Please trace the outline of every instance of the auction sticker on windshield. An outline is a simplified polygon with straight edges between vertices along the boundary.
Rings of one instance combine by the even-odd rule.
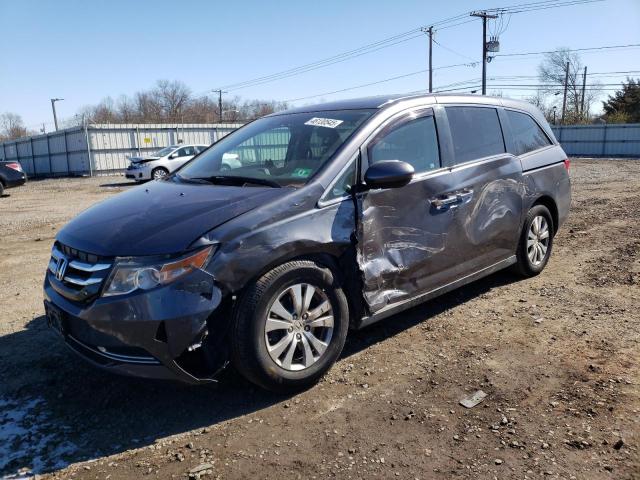
[[[322,118],[318,118],[314,117],[307,121],[304,125],[319,126],[329,128],[334,128],[340,125],[344,121],[334,119]]]

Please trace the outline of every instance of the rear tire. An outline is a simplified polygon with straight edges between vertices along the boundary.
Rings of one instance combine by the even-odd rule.
[[[531,277],[539,274],[545,267],[548,261],[552,251],[555,228],[553,223],[553,219],[548,209],[543,205],[535,205],[529,211],[524,223],[516,253],[517,258],[517,262],[514,266],[515,271],[521,275],[527,277]]]
[[[284,393],[303,389],[314,384],[328,371],[338,358],[343,348],[348,331],[349,317],[347,300],[332,271],[311,261],[292,261],[275,268],[260,278],[244,292],[234,310],[231,337],[232,361],[236,369],[248,380],[268,390]]]
[[[0,197],[2,197],[4,193],[4,186],[1,180],[0,183]]]

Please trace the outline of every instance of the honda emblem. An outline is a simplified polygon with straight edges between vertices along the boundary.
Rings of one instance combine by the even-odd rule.
[[[58,260],[56,270],[55,277],[60,281],[62,281],[65,275],[66,269],[68,264],[68,260],[64,257],[61,256]]]

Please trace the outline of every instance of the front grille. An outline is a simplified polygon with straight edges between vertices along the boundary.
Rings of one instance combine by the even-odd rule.
[[[80,251],[56,242],[53,247],[48,267],[51,277],[63,288],[55,289],[66,297],[76,301],[86,301],[97,295],[111,268],[113,263],[111,259]]]

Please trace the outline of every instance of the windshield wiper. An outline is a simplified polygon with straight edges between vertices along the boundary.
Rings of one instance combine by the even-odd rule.
[[[216,184],[228,184],[237,185],[252,184],[268,186],[274,188],[281,188],[280,184],[274,181],[266,179],[240,176],[222,175],[216,175],[208,177],[197,177],[191,178],[179,177],[185,180],[205,181]]]

